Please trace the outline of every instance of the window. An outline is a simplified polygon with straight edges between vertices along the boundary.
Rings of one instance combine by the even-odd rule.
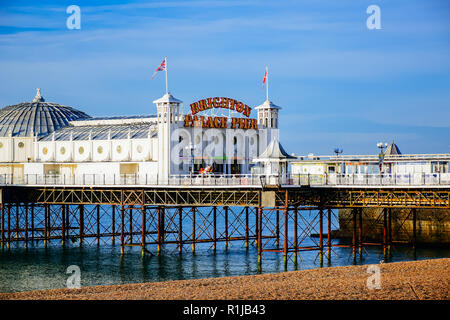
[[[116,148],[117,153],[121,154],[120,153],[122,152],[122,148],[119,144]]]
[[[140,145],[138,145],[137,148],[136,147],[138,153],[142,153],[143,149],[144,148]]]
[[[65,147],[61,147],[60,150],[60,152],[63,156],[66,152],[66,151]]]

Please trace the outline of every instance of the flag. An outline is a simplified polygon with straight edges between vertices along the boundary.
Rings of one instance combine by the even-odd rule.
[[[265,73],[263,81],[263,85],[262,89],[264,89],[265,83],[267,79],[268,70],[267,66],[265,72]]]
[[[166,69],[166,58],[164,58],[164,59],[160,65],[156,70],[152,76],[152,80],[153,78],[159,70],[160,71],[165,71]]]

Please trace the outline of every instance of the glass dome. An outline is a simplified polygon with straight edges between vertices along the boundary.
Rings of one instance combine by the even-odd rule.
[[[38,87],[36,96],[32,102],[27,102],[9,106],[0,109],[0,137],[13,136],[36,136],[40,137],[45,136],[63,127],[68,126],[70,121],[87,118],[90,118],[90,116],[81,111],[68,106],[64,106],[54,103],[46,102],[42,96]]]

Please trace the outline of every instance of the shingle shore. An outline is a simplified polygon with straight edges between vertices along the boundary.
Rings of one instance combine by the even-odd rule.
[[[381,275],[381,289],[371,289],[367,288],[367,280],[373,273],[367,273],[368,265],[356,266],[334,267],[258,275],[159,282],[88,287],[80,289],[59,289],[14,293],[0,294],[0,299],[156,299],[160,300],[183,299],[237,299],[241,300],[252,299],[297,299],[406,299],[410,300],[423,299],[450,299],[450,258],[440,259],[379,264]]]

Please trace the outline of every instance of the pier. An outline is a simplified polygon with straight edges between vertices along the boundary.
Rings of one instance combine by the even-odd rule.
[[[353,229],[351,241],[347,246],[351,247],[354,255],[361,254],[363,246],[374,245],[382,246],[386,255],[394,243],[392,239],[392,208],[408,209],[413,219],[414,226],[408,245],[416,246],[416,222],[419,209],[427,208],[437,210],[450,208],[450,185],[447,173],[433,174],[432,179],[423,174],[425,184],[413,184],[420,180],[402,179],[387,175],[369,175],[362,178],[358,176],[331,175],[327,177],[315,175],[274,177],[245,175],[215,177],[189,176],[171,176],[169,180],[145,184],[142,176],[65,177],[58,175],[21,177],[20,181],[12,177],[3,176],[1,182],[1,245],[4,250],[17,241],[25,247],[34,241],[45,245],[58,241],[63,246],[71,243],[100,245],[106,241],[120,244],[122,255],[128,246],[139,246],[143,254],[158,254],[167,245],[175,245],[181,254],[185,249],[195,251],[198,244],[209,243],[214,251],[220,244],[226,248],[232,242],[242,242],[247,247],[254,244],[258,250],[258,262],[262,264],[264,252],[279,252],[283,254],[285,265],[291,260],[296,264],[298,255],[303,251],[317,251],[321,261],[325,258],[331,259],[333,246],[339,246],[332,243],[332,221],[339,209],[351,209],[349,221]],[[381,243],[365,242],[365,230],[362,223],[364,208],[382,208],[383,239]],[[306,212],[315,214],[311,221],[304,218]],[[312,239],[315,245],[304,245],[305,239]],[[317,227],[320,231],[315,236],[313,232]]]

